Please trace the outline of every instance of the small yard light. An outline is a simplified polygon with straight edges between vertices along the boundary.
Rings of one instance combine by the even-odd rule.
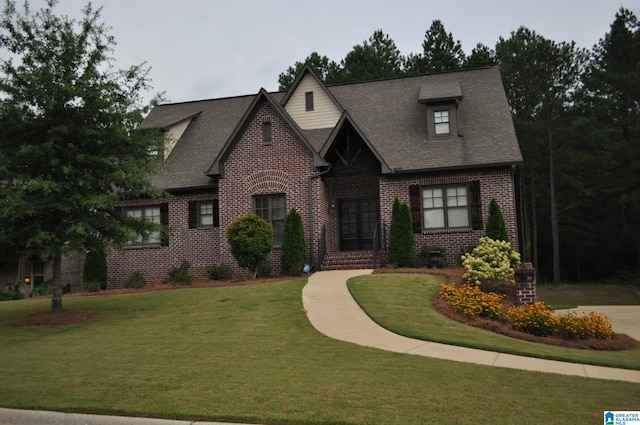
[[[24,277],[24,282],[26,285],[30,285],[30,282],[31,280],[29,276],[25,276],[27,277]]]

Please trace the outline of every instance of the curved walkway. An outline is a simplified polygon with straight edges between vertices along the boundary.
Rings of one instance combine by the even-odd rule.
[[[311,323],[318,331],[332,338],[369,347],[377,348],[389,351],[484,365],[525,370],[640,383],[640,371],[588,365],[520,356],[413,339],[395,334],[377,325],[359,306],[348,291],[346,283],[349,278],[361,275],[370,274],[373,270],[342,270],[317,272],[310,276],[302,294],[304,307]]]

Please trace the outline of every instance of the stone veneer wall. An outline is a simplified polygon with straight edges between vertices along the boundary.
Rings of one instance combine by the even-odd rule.
[[[427,245],[437,245],[444,246],[447,251],[446,256],[448,264],[453,265],[457,263],[462,249],[468,246],[477,244],[479,239],[484,236],[490,201],[493,197],[499,203],[507,228],[513,249],[518,249],[517,227],[513,177],[510,168],[505,168],[470,171],[455,171],[403,177],[389,176],[382,176],[380,182],[380,216],[381,222],[390,224],[393,201],[396,196],[403,202],[410,204],[409,191],[409,186],[417,184],[422,186],[467,183],[474,181],[479,181],[482,207],[483,230],[462,229],[424,230],[419,234],[415,234],[415,247],[417,256],[422,246]]]
[[[124,281],[135,271],[142,271],[148,284],[160,283],[166,280],[169,269],[173,266],[179,265],[185,260],[191,262],[190,274],[196,278],[205,278],[207,266],[219,263],[219,246],[220,228],[214,227],[200,227],[192,229],[188,229],[188,205],[191,200],[202,201],[216,199],[213,189],[208,193],[194,193],[178,194],[168,200],[169,226],[171,230],[168,246],[128,247],[120,251],[114,250],[110,251],[107,259],[108,267],[108,288],[123,288]],[[126,202],[125,207],[133,206],[158,205],[156,201],[142,200]]]

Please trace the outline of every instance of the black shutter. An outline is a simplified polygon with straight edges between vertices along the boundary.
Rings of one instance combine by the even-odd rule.
[[[410,208],[413,227],[413,233],[421,233],[422,229],[421,224],[421,204],[420,187],[417,185],[409,185],[410,204]]]
[[[161,242],[161,246],[169,246],[169,231],[168,227],[169,223],[169,212],[168,203],[160,203],[160,224],[166,228],[162,230]]]
[[[470,210],[472,226],[472,230],[482,230],[483,228],[482,207],[481,202],[480,185],[480,181],[472,181],[470,185]]]
[[[193,200],[188,202],[188,228],[190,229],[197,228],[198,224],[198,202]]]
[[[219,200],[214,198],[213,203],[213,226],[215,227],[219,227]]]

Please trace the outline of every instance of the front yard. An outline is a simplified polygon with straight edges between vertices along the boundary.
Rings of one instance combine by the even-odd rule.
[[[452,423],[537,424],[598,423],[604,409],[634,410],[640,397],[640,386],[635,384],[494,368],[385,352],[333,340],[317,332],[308,321],[302,305],[301,295],[304,278],[253,285],[213,288],[191,288],[105,296],[65,297],[65,309],[92,311],[95,316],[81,323],[56,327],[12,327],[9,323],[30,313],[49,310],[50,299],[0,302],[0,406],[5,407],[268,424],[391,424]],[[395,296],[407,291],[410,298],[435,285],[425,284],[425,276],[410,277],[397,275],[388,294],[388,309],[399,317],[412,318],[403,328],[411,329],[418,318],[404,302]],[[472,329],[464,331],[469,340],[487,344],[487,333]],[[421,317],[432,321],[438,314],[427,308]],[[362,290],[372,286],[360,283]]]

